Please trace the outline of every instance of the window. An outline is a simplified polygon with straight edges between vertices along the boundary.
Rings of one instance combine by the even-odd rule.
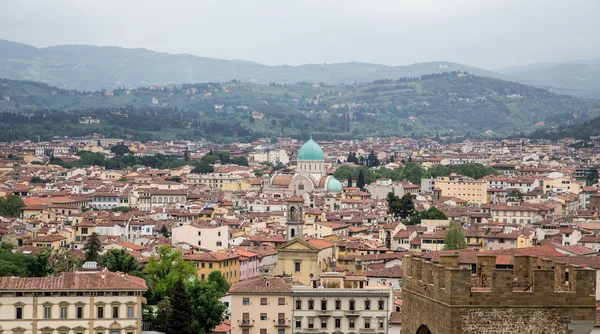
[[[68,310],[66,306],[61,306],[60,309],[60,318],[63,319],[67,319],[67,310]]]
[[[242,334],[249,334],[249,329],[242,329]]]
[[[365,300],[364,305],[365,310],[370,310],[370,300]]]
[[[341,326],[341,319],[339,318],[335,318],[334,322],[335,328],[340,328]]]
[[[205,278],[205,274],[201,274],[201,279],[204,280]]]
[[[209,263],[209,268],[212,269],[213,267],[213,263]]]
[[[201,268],[205,268],[205,264],[203,261],[201,264]]]
[[[327,310],[327,302],[326,300],[322,300],[321,303],[321,310]]]
[[[243,305],[247,305],[246,306],[250,305],[250,299],[248,298],[243,298]]]
[[[99,306],[97,309],[97,318],[101,319],[104,318],[104,308],[103,306]]]
[[[261,327],[260,332],[260,334],[267,334],[267,329],[262,329]]]
[[[278,305],[285,305],[285,298],[278,298]]]
[[[296,328],[300,328],[301,326],[301,320],[299,319],[298,318],[295,322],[295,326]]]
[[[322,318],[321,321],[321,328],[327,328],[327,318]]]
[[[371,320],[367,318],[365,319],[364,320],[364,328],[371,328],[371,322],[370,324]]]
[[[302,301],[300,300],[296,300],[296,310],[301,310],[302,306]]]
[[[378,324],[379,322],[378,328],[380,329],[384,328],[384,321],[383,319],[379,319]]]
[[[267,298],[261,298],[260,303],[262,305],[267,305]]]
[[[216,242],[216,246],[222,246],[222,242],[221,241],[217,241],[219,242]]]
[[[127,317],[130,318],[134,318],[134,307],[132,306],[128,306],[127,309]]]
[[[314,318],[308,318],[308,328],[314,328]]]
[[[201,236],[201,231],[198,231],[197,234],[199,236]]]
[[[383,300],[379,300],[378,302],[379,306],[378,305],[379,310],[384,310],[385,306],[384,308],[384,302]]]
[[[314,308],[314,302],[313,300],[309,300],[308,303],[308,308],[309,310],[313,310]]]
[[[301,262],[296,262],[294,263],[295,267],[295,272],[300,272],[301,270]]]
[[[350,300],[349,305],[349,310],[353,311],[354,309],[355,311],[355,302],[354,300]]]
[[[280,329],[282,328],[278,329],[278,334],[285,334],[285,329]]]
[[[16,307],[15,314],[15,318],[18,319],[23,319],[23,307]]]
[[[218,236],[221,236],[221,232],[219,230],[218,232]]]
[[[267,314],[265,313],[261,313],[260,316],[260,320],[267,320]]]
[[[341,308],[341,300],[336,300],[335,303],[335,308],[336,310],[340,310]]]
[[[349,319],[349,323],[348,327],[351,328],[355,328],[355,320],[353,319]]]
[[[50,319],[51,317],[51,307],[49,306],[45,306],[44,309],[44,319]]]
[[[119,308],[118,306],[114,306],[112,309],[112,317],[115,318],[119,318]]]

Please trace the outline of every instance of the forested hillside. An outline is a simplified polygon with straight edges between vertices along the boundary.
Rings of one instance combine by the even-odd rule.
[[[418,136],[452,134],[457,135],[484,136],[524,134],[536,129],[565,124],[580,124],[598,115],[600,111],[596,102],[558,95],[544,90],[516,83],[481,77],[461,72],[453,72],[392,80],[379,80],[368,84],[334,85],[300,83],[292,85],[262,85],[240,82],[187,84],[170,87],[152,86],[128,90],[124,89],[90,92],[63,90],[43,84],[28,81],[0,80],[0,108],[2,112],[0,122],[0,132],[0,140],[15,139],[32,139],[39,134],[48,138],[55,135],[73,136],[96,132],[111,136],[131,135],[140,140],[183,138],[208,138],[219,141],[244,140],[282,135],[305,138],[312,133],[318,138],[357,138],[369,136]],[[100,120],[100,124],[79,124],[80,117],[91,117]]]

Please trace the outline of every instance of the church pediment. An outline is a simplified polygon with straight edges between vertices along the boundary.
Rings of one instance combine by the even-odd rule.
[[[301,251],[299,250],[308,251],[319,252],[319,249],[315,247],[307,242],[301,239],[297,238],[294,239],[282,245],[278,248],[278,251],[283,251],[290,250]]]

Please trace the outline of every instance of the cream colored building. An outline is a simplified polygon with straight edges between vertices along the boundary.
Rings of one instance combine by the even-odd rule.
[[[563,173],[550,173],[548,177],[542,179],[542,188],[545,193],[549,192],[558,193],[564,192],[568,192],[579,195],[581,191],[581,183],[572,180],[571,178],[563,176]]]
[[[333,243],[320,239],[314,239],[307,241],[297,238],[295,238],[290,241],[277,248],[278,258],[277,264],[273,271],[273,275],[285,275],[290,276],[293,280],[305,285],[309,285],[313,283],[313,278],[317,277],[331,265],[334,251]]]
[[[435,181],[435,187],[441,191],[441,196],[448,197],[453,197],[461,199],[470,203],[479,204],[484,204],[488,202],[487,195],[487,182],[483,180],[476,180],[454,174],[449,176],[437,178]]]
[[[9,333],[30,334],[141,334],[142,318],[142,297],[147,288],[144,279],[128,275],[110,272],[91,271],[64,272],[58,277],[32,277],[28,278],[0,277],[0,332],[5,334]]]
[[[229,243],[229,234],[227,226],[214,223],[202,224],[191,223],[177,227],[172,229],[172,245],[183,242],[212,251],[219,251],[227,248]]]
[[[231,296],[231,334],[259,334],[263,333],[276,334],[292,334],[292,287],[291,280],[283,278],[258,278],[237,283],[232,286],[229,292]]]

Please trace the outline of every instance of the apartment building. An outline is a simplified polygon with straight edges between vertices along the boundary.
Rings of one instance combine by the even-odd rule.
[[[437,178],[435,181],[435,188],[440,190],[442,197],[455,197],[470,203],[479,204],[483,204],[487,203],[487,182],[483,180],[476,180],[466,177],[457,175],[453,173],[449,176]]]
[[[66,272],[57,277],[0,277],[0,332],[8,333],[33,334],[67,333],[82,334],[86,333],[103,334],[141,334],[142,318],[142,299],[147,287],[143,279],[125,274],[96,270],[88,271],[83,269],[76,272]]]
[[[231,334],[275,334],[292,334],[292,284],[290,279],[274,277],[276,278],[262,278],[254,279],[234,284],[231,288],[229,292],[231,296]]]
[[[198,247],[212,251],[219,251],[227,248],[229,243],[229,234],[227,226],[214,223],[203,224],[193,223],[192,223],[172,228],[172,244],[174,245],[178,243],[184,242],[196,247]]]
[[[198,270],[198,278],[203,279],[207,279],[210,273],[217,270],[220,271],[230,284],[237,283],[240,278],[240,257],[237,253],[221,251],[223,252],[209,252],[198,254],[190,254],[184,255],[184,260],[194,262]]]
[[[392,288],[388,286],[367,286],[367,280],[365,276],[345,276],[340,273],[335,272],[322,274],[317,288],[305,286],[293,286],[292,290],[293,300],[293,332],[345,333],[374,333],[387,332],[389,318],[393,303]]]

